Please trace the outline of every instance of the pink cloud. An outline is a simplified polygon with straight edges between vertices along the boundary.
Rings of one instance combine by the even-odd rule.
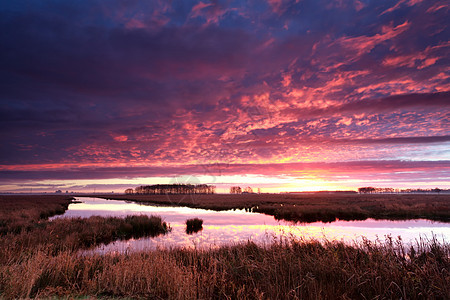
[[[115,140],[119,142],[124,142],[128,140],[128,137],[124,135],[120,135],[122,136],[115,136],[114,139]]]
[[[279,15],[282,15],[287,9],[287,1],[285,0],[267,0],[273,12]]]
[[[439,10],[443,9],[448,10],[449,6],[448,4],[447,4],[438,3],[434,5],[429,8],[428,8],[426,12],[429,13],[433,13],[438,11]]]
[[[155,166],[123,165],[109,166],[105,165],[73,166],[68,170],[66,165],[55,166],[47,169],[40,168],[35,171],[31,168],[13,171],[16,177],[15,182],[19,184],[23,181],[34,180],[70,180],[73,185],[75,180],[90,179],[103,179],[171,177],[184,175],[197,176],[214,176],[219,174],[223,176],[239,176],[243,174],[268,177],[268,179],[281,178],[323,180],[339,182],[352,182],[358,186],[365,184],[394,186],[398,183],[409,183],[419,182],[421,183],[448,182],[450,175],[450,161],[413,161],[385,160],[383,161],[353,161],[334,163],[284,163],[222,164]],[[4,178],[10,173],[0,172],[0,183],[10,182]],[[225,183],[221,177],[215,177],[214,183]],[[436,174],[431,179],[429,173]],[[241,180],[246,180],[244,175]]]
[[[201,17],[207,20],[206,21],[205,25],[218,24],[221,18],[226,14],[231,11],[236,11],[236,8],[232,8],[224,7],[217,2],[205,3],[201,1],[198,4],[194,5],[190,13],[189,18],[194,18]]]
[[[403,5],[412,6],[416,5],[422,2],[424,0],[400,0],[392,7],[388,9],[381,13],[381,15],[388,13],[390,13],[398,9]]]
[[[401,67],[406,66],[412,68],[422,69],[433,65],[440,59],[443,57],[439,56],[444,54],[450,46],[450,42],[448,41],[432,47],[428,47],[423,51],[406,55],[399,55],[393,56],[393,55],[386,57],[383,61],[383,65],[391,67]]]
[[[191,17],[194,18],[202,15],[202,12],[201,12],[204,8],[209,7],[213,5],[213,3],[205,3],[201,1],[198,4],[194,5],[191,11]]]
[[[356,0],[354,2],[355,9],[358,11],[359,11],[365,7],[366,7],[366,5],[360,1]]]
[[[405,22],[395,27],[391,26],[383,26],[381,33],[370,36],[344,37],[339,38],[335,43],[340,45],[344,48],[351,52],[356,52],[357,57],[361,55],[369,52],[377,45],[381,43],[394,38],[408,30],[410,26],[410,22],[406,21]],[[355,60],[355,58],[351,60]]]

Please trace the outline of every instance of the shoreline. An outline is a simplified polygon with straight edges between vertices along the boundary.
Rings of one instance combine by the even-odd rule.
[[[450,195],[396,194],[373,194],[369,195],[353,194],[342,195],[332,194],[260,194],[240,195],[220,194],[204,195],[198,194],[192,195],[98,195],[80,195],[80,197],[93,197],[111,200],[122,200],[145,204],[160,205],[208,209],[218,211],[237,209],[244,209],[249,211],[261,213],[275,217],[275,219],[288,221],[310,223],[319,221],[324,222],[332,222],[338,219],[346,221],[366,220],[370,218],[378,220],[407,220],[422,219],[450,223]]]
[[[88,219],[60,219],[55,222],[39,217],[61,211],[72,200],[61,197],[45,197],[37,199],[23,199],[22,203],[2,200],[0,211],[11,222],[7,228],[20,228],[0,236],[0,298],[11,299],[23,298],[78,297],[116,298],[215,299],[243,298],[250,299],[317,299],[394,298],[421,298],[425,295],[430,298],[443,299],[450,294],[448,283],[450,276],[450,245],[435,238],[418,241],[412,248],[399,239],[389,239],[383,242],[372,242],[365,240],[349,245],[339,241],[320,242],[316,240],[294,239],[280,239],[269,245],[259,245],[253,242],[243,242],[207,250],[179,248],[150,250],[132,253],[84,256],[78,254],[80,250],[95,246],[102,241],[122,236],[116,233],[133,227],[140,228],[145,220],[130,218],[128,225],[115,218],[92,217]],[[155,223],[162,224],[159,218]],[[34,214],[27,215],[31,210]]]

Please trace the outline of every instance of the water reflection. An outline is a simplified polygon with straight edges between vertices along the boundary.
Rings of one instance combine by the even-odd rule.
[[[277,221],[271,216],[239,210],[223,211],[219,212],[215,211],[182,207],[152,206],[116,200],[107,200],[96,198],[80,197],[76,199],[83,202],[71,204],[64,215],[53,217],[88,217],[93,215],[106,216],[123,216],[135,214],[159,215],[172,226],[172,231],[167,235],[150,238],[133,239],[125,241],[119,241],[100,247],[95,251],[101,253],[135,251],[160,248],[181,247],[213,248],[219,246],[251,240],[260,243],[270,243],[283,236],[292,236],[307,239],[316,238],[314,239],[342,240],[348,242],[360,241],[363,237],[373,241],[377,239],[383,240],[387,234],[393,237],[401,236],[405,243],[413,242],[421,237],[431,237],[432,233],[439,239],[450,240],[450,224],[421,220],[397,221],[382,221],[370,219],[363,221],[338,221],[331,223],[318,222],[305,224],[294,224],[284,221]],[[186,234],[185,220],[197,217],[203,220],[203,230],[192,234]]]

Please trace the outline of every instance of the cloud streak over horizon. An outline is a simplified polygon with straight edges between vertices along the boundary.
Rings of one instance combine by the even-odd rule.
[[[184,175],[200,176],[214,170],[215,183],[224,185],[219,176],[286,176],[295,181],[298,174],[307,171],[309,177],[332,181],[347,188],[382,179],[385,186],[402,182],[402,186],[427,187],[438,184],[449,189],[450,133],[450,49],[449,6],[446,1],[314,1],[310,0],[253,2],[241,1],[175,1],[125,2],[112,0],[107,3],[100,1],[17,1],[0,4],[1,43],[0,48],[0,123],[0,191],[22,190],[21,185],[46,180],[94,180],[169,177]]]

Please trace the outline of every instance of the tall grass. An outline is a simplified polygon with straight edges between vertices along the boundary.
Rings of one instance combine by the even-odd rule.
[[[88,218],[73,218],[69,219],[63,218],[39,223],[31,230],[25,230],[18,234],[11,233],[3,236],[0,240],[0,263],[4,263],[8,261],[20,259],[19,253],[29,253],[31,249],[42,249],[53,255],[63,251],[75,251],[79,249],[86,248],[104,243],[106,244],[115,240],[135,238],[146,236],[155,236],[167,233],[171,228],[157,216],[151,216],[141,215],[139,216],[129,216],[125,218],[109,217],[107,218],[95,216]]]
[[[81,297],[86,296],[167,299],[380,299],[450,299],[450,245],[435,239],[418,241],[413,247],[407,247],[399,240],[388,239],[385,243],[365,241],[352,245],[336,242],[307,241],[284,238],[266,246],[258,245],[250,242],[208,250],[188,249],[176,249],[126,254],[95,255],[89,256],[79,254],[79,250],[118,239],[161,234],[171,229],[158,217],[135,216],[123,219],[95,217],[84,219],[59,219],[47,222],[43,217],[65,209],[69,199],[53,198],[56,202],[52,204],[50,200],[28,199],[22,202],[6,201],[7,205],[0,208],[4,231],[0,236],[0,299],[59,297]]]
[[[186,220],[186,233],[189,234],[195,233],[203,229],[202,224],[203,226],[203,220],[198,218],[192,218],[194,219],[190,219]]]
[[[343,194],[330,195],[324,194],[248,194],[242,195],[216,194],[214,195],[197,195],[193,198],[188,199],[182,195],[171,195],[170,200],[166,196],[156,195],[109,195],[103,197],[124,200],[130,200],[147,203],[170,205],[176,203],[180,206],[217,210],[244,209],[271,215],[278,219],[303,222],[314,222],[318,221],[331,222],[337,219],[344,220],[363,220],[368,218],[398,220],[421,218],[446,222],[450,222],[450,194],[435,195],[399,194]]]
[[[80,256],[70,251],[62,251],[53,256],[43,249],[21,254],[21,259],[0,265],[0,297],[11,298],[57,296],[79,296],[83,295],[165,299],[370,299],[447,299],[450,294],[450,246],[435,240],[418,242],[412,249],[397,241],[388,241],[382,245],[367,241],[351,246],[338,242],[308,242],[290,239],[286,239],[265,247],[257,245],[251,242],[212,250],[176,249],[117,255]]]
[[[57,195],[0,195],[0,236],[9,233],[18,233],[24,230],[30,230],[39,222],[52,216],[64,213],[73,198],[71,196]]]

